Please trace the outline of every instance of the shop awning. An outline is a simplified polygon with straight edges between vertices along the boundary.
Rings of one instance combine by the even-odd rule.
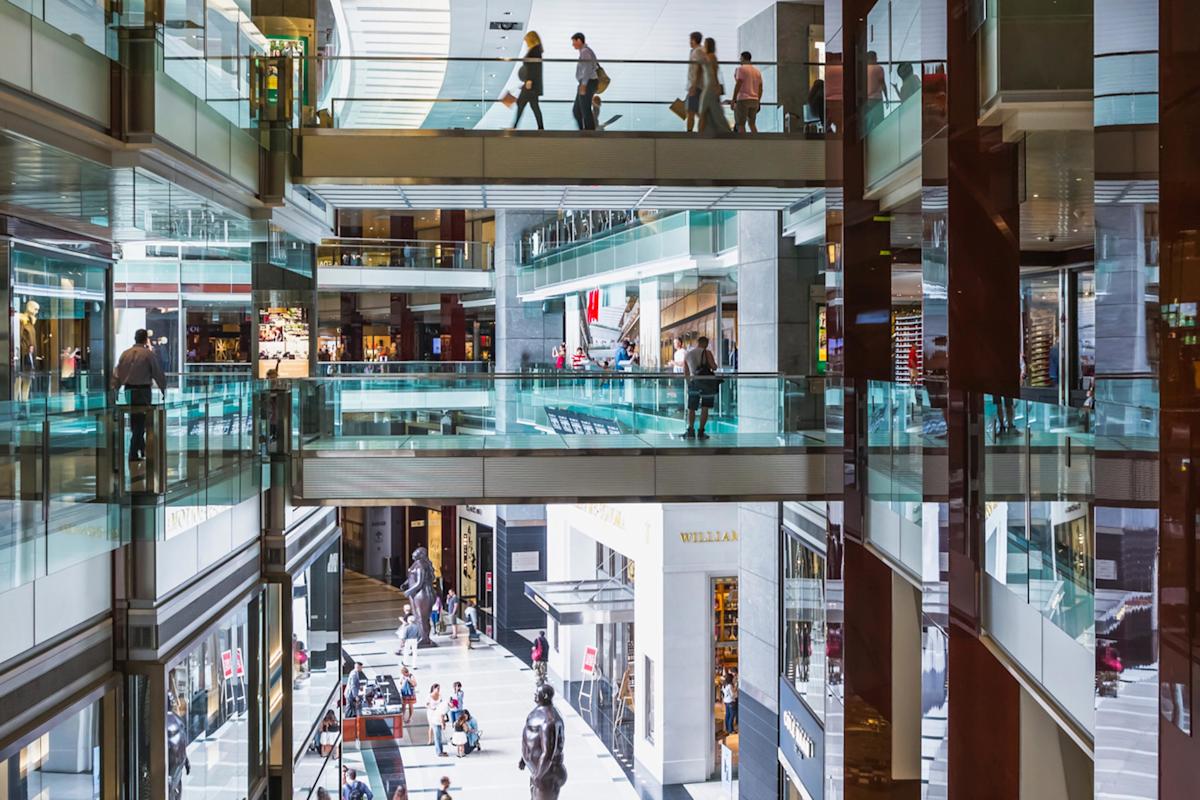
[[[576,581],[526,582],[524,592],[529,599],[561,625],[601,624],[634,622],[634,592],[632,587],[614,579],[589,579]]]

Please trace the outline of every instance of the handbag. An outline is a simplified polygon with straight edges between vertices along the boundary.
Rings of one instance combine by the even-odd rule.
[[[682,120],[686,119],[687,114],[686,107],[684,100],[677,98],[669,106],[669,110]]]
[[[516,102],[517,98],[509,91],[505,91],[499,99],[502,105],[503,105],[507,108],[511,108]]]
[[[611,79],[604,68],[598,65],[596,78],[597,82],[597,87],[596,94],[603,94],[607,89],[611,83]]]

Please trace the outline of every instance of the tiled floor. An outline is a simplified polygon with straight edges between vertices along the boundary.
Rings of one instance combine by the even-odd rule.
[[[418,657],[418,709],[399,751],[411,798],[434,797],[441,775],[449,776],[455,800],[488,800],[528,796],[528,773],[516,769],[520,754],[520,738],[526,714],[533,708],[534,673],[511,653],[485,639],[468,652],[465,636],[456,641],[437,635],[438,648],[421,650]],[[565,701],[555,703],[565,721],[567,738],[564,746],[569,779],[560,796],[561,800],[636,800],[636,794],[620,767],[589,727]],[[483,737],[481,750],[466,757],[438,757],[427,741],[424,705],[430,683],[437,682],[448,688],[455,680],[463,682],[466,706],[479,722]],[[400,672],[395,641],[389,629],[375,632],[345,635],[344,647],[352,657],[363,662],[368,675]],[[362,767],[377,798],[385,783],[376,754],[366,748],[357,750],[352,742],[343,749],[347,766]],[[359,602],[369,601],[364,590],[355,598]],[[386,622],[382,615],[378,627]]]

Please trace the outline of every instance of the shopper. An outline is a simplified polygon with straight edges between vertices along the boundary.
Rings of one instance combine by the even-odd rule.
[[[431,629],[436,632],[441,632],[440,626],[442,622],[441,616],[442,614],[443,601],[440,593],[436,593],[430,617]],[[446,426],[444,423],[442,426],[443,433],[445,433]]]
[[[427,719],[430,728],[429,743],[433,745],[437,755],[441,757],[448,757],[444,744],[444,729],[447,719],[447,705],[441,695],[440,685],[436,683],[431,685],[428,698],[426,703]]]
[[[323,756],[328,756],[333,750],[337,743],[339,732],[339,724],[334,711],[329,709],[322,720],[319,730],[318,739],[318,752]]]
[[[400,618],[401,624],[397,630],[397,635],[401,642],[401,649],[395,653],[401,656],[401,664],[413,670],[417,669],[416,662],[418,645],[421,635],[421,631],[412,615]]]
[[[446,620],[450,634],[450,638],[457,639],[457,618],[460,607],[460,600],[453,588],[450,588],[447,593],[445,608]]]
[[[737,692],[733,672],[726,672],[721,689],[721,694],[724,711],[724,734],[726,738],[736,732],[737,712]]]
[[[342,790],[342,800],[373,800],[373,794],[368,786],[363,782],[357,779],[357,774],[355,769],[348,769],[346,773],[346,782]]]
[[[715,41],[711,36],[704,40],[703,86],[701,94],[699,116],[699,129],[701,133],[708,132],[713,134],[730,132],[730,127],[722,106],[723,87]]]
[[[512,128],[518,127],[526,105],[532,110],[539,131],[545,129],[539,99],[544,90],[543,81],[543,65],[542,60],[544,49],[538,33],[531,30],[524,35],[524,43],[528,47],[517,75],[522,82],[517,101],[517,109]]]
[[[451,724],[455,723],[465,707],[465,697],[461,681],[455,681],[452,686],[452,691],[450,699],[451,709],[449,714]]]
[[[587,369],[590,359],[581,346],[576,348],[574,355],[572,357],[571,366],[574,371],[582,371]]]
[[[440,778],[440,788],[437,795],[437,800],[453,800],[452,796],[449,794],[450,780],[446,775]]]
[[[700,98],[703,87],[703,76],[705,57],[702,32],[694,31],[689,35],[689,53],[687,73],[686,96],[685,104],[686,112],[686,128],[687,132],[693,132],[700,108]]]
[[[407,666],[401,667],[401,677],[399,689],[404,717],[404,722],[407,724],[411,722],[415,709],[416,703],[416,695],[417,683],[415,677]]]
[[[897,87],[895,87],[901,103],[909,97],[917,93],[921,90],[922,86],[921,78],[915,74],[913,66],[910,62],[901,62],[896,69],[896,73],[901,82]]]
[[[576,71],[576,79],[578,87],[574,105],[574,117],[580,130],[595,130],[596,127],[592,101],[599,86],[599,63],[593,50],[586,43],[585,34],[578,32],[572,36],[572,47],[580,53]]]
[[[478,725],[470,713],[464,709],[455,723],[451,741],[456,748],[458,757],[463,757],[478,749],[479,734]]]
[[[687,429],[683,437],[692,438],[707,439],[706,426],[710,410],[714,407],[718,380],[714,377],[716,368],[715,358],[708,349],[709,339],[703,336],[698,339],[696,347],[688,351],[685,358],[685,376],[687,380]],[[697,410],[701,413],[698,431],[694,430]]]
[[[127,390],[129,406],[146,407],[152,404],[152,385],[157,384],[164,397],[167,391],[165,374],[158,357],[149,344],[149,332],[139,328],[134,335],[134,345],[124,351],[120,357],[111,377],[111,388],[118,392],[122,387]],[[131,438],[128,458],[130,462],[145,460],[146,442],[145,436],[146,416],[145,412],[131,412],[130,417]],[[159,431],[158,436],[164,436],[166,431]]]
[[[885,101],[886,83],[884,67],[878,63],[878,57],[876,51],[867,51],[866,56],[867,68],[866,72],[867,82],[867,100],[865,108],[866,125],[862,133],[868,133],[882,120],[885,114],[884,105]]]
[[[533,643],[531,650],[531,656],[532,664],[538,683],[544,682],[547,676],[549,653],[549,643],[545,636],[545,630],[540,630]]]
[[[392,796],[391,800],[409,800],[409,796],[406,784],[401,777],[401,783],[397,785]]]
[[[742,51],[739,64],[734,73],[735,83],[732,98],[735,115],[734,131],[738,133],[745,133],[748,124],[750,133],[758,134],[756,120],[760,107],[762,94],[763,80],[760,70],[752,64],[752,54],[748,51]]]
[[[681,338],[675,337],[673,343],[672,372],[680,374],[685,373],[685,362],[687,351]]]
[[[367,678],[361,662],[356,662],[349,676],[346,691],[346,717],[352,717],[357,716],[361,705],[361,698],[367,682]]]
[[[627,363],[631,360],[630,353],[631,343],[629,339],[623,339],[615,352],[613,363],[616,369],[620,370],[624,368]]]
[[[327,790],[323,787],[318,787],[316,793],[316,800],[330,800],[330,796]]]
[[[468,649],[472,649],[472,644],[480,639],[478,627],[478,613],[476,605],[473,601],[467,601],[466,611],[465,611],[468,636]]]

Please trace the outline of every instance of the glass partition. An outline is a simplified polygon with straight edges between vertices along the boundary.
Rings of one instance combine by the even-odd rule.
[[[21,798],[88,800],[101,800],[104,796],[102,789],[103,752],[118,744],[103,737],[102,718],[103,699],[98,699],[56,720],[6,759],[0,761],[0,788],[8,786],[4,796],[13,800]]]
[[[340,542],[336,540],[297,576],[292,583],[292,647],[294,664],[292,700],[294,756],[298,760],[307,749],[320,749],[323,743],[312,739],[322,726],[326,708],[333,693],[340,684],[341,672],[340,624],[341,590]]]
[[[827,631],[826,627],[825,566],[824,552],[793,533],[788,531],[783,537],[783,674],[818,719],[823,722],[825,716]]]
[[[489,242],[464,242],[421,240],[389,240],[341,238],[326,240],[317,247],[317,267],[391,268],[492,270],[493,266],[492,247]]]

